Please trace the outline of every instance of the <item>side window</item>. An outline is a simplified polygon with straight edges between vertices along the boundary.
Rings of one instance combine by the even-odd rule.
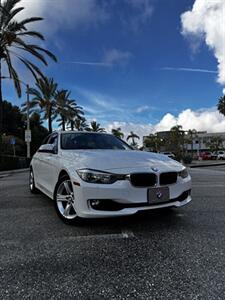
[[[49,144],[53,144],[57,152],[58,150],[58,134],[54,134],[52,135],[51,135],[47,143]]]
[[[49,136],[45,137],[41,144],[42,145],[47,144],[47,142],[49,139],[51,135],[47,135]]]

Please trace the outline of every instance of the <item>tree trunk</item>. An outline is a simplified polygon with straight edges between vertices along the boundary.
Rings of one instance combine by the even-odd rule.
[[[192,139],[191,150],[191,155],[193,159],[193,148],[194,150],[193,138]]]
[[[1,144],[2,140],[3,128],[3,105],[2,88],[2,62],[0,57],[0,154],[1,152]],[[2,1],[0,0],[0,6],[2,6]],[[2,14],[4,13],[2,12],[1,12]]]
[[[74,121],[72,121],[70,122],[71,126],[71,131],[74,131]]]
[[[65,119],[63,115],[61,115],[62,123],[62,130],[65,131]]]
[[[49,110],[48,121],[49,133],[52,133],[52,108],[51,106]]]
[[[2,79],[1,75],[2,77],[1,62],[1,57],[0,60],[0,135],[4,134],[3,133],[3,104],[2,89]]]
[[[2,89],[2,80],[1,75],[2,77],[1,66],[1,57],[0,60],[0,156],[3,150],[2,147],[2,143],[3,127],[3,104]],[[1,5],[1,1],[0,3]]]

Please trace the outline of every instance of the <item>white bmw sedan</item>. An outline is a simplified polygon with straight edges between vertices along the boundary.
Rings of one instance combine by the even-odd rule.
[[[30,167],[30,179],[29,184],[31,192],[41,191],[54,200],[56,211],[60,218],[68,224],[77,222],[82,218],[94,218],[132,215],[139,211],[171,207],[181,207],[191,202],[191,179],[186,168],[179,163],[163,155],[148,152],[136,151],[124,142],[111,134],[67,131],[68,132],[55,132],[48,136],[32,159]]]

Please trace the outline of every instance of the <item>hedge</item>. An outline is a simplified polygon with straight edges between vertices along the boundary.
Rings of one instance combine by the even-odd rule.
[[[0,171],[6,171],[10,170],[19,169],[27,168],[29,167],[30,159],[24,157],[20,157],[16,156],[17,157],[11,156],[0,156]]]

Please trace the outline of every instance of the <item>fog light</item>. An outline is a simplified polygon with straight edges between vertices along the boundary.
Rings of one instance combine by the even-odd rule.
[[[100,203],[100,201],[96,199],[94,199],[90,201],[92,207],[95,207],[99,205]]]

